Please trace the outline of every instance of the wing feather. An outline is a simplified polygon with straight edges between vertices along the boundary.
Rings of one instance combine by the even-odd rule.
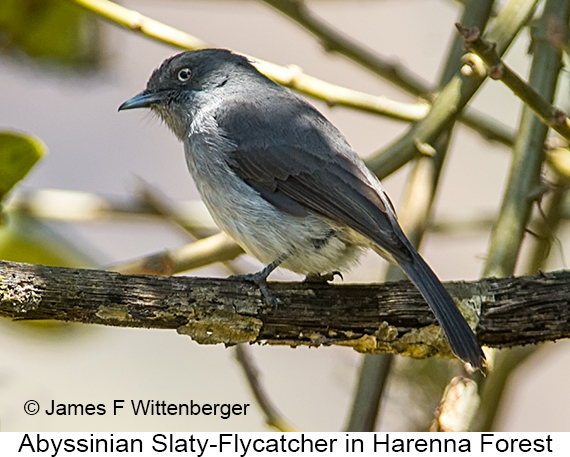
[[[299,98],[284,97],[280,103],[273,103],[269,107],[261,101],[237,101],[225,104],[216,117],[218,124],[233,147],[226,155],[227,163],[237,175],[259,192],[262,197],[280,209],[296,216],[306,216],[310,211],[345,224],[371,240],[396,259],[412,259],[405,242],[401,240],[399,227],[394,228],[395,216],[391,204],[379,185],[375,187],[361,167],[360,160],[337,129],[317,111]]]

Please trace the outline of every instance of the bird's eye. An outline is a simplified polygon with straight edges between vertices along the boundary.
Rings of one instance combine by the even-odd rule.
[[[191,72],[189,68],[183,68],[178,71],[177,76],[178,80],[182,82],[185,82],[189,80],[191,75]]]

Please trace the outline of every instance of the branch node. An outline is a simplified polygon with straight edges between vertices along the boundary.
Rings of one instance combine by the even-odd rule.
[[[461,72],[464,76],[471,77],[471,76],[478,77],[484,77],[486,74],[486,67],[483,61],[480,57],[472,53],[468,53],[463,55],[461,60],[462,62]]]
[[[144,16],[136,11],[132,11],[129,13],[128,22],[128,28],[134,31],[142,31],[145,18],[144,17]]]
[[[466,27],[459,23],[456,23],[455,25],[460,35],[464,38],[463,48],[466,52],[469,50],[471,45],[478,40],[481,36],[481,32],[477,26],[472,28]]]
[[[301,77],[304,73],[303,69],[299,66],[294,64],[290,64],[286,66],[286,68],[288,70],[288,74],[287,85],[292,85],[296,86],[296,83],[299,77]]]
[[[502,62],[489,68],[489,70],[488,74],[491,79],[498,80],[502,79],[504,74],[504,65]]]
[[[554,108],[554,111],[552,120],[552,124],[557,125],[563,125],[566,123],[567,117],[566,113],[562,110],[558,108]]]
[[[417,151],[423,155],[430,157],[434,157],[435,156],[437,152],[433,145],[429,144],[430,143],[420,141],[418,140],[414,140],[414,144]]]

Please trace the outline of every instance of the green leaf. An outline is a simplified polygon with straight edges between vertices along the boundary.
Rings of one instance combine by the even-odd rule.
[[[13,188],[15,184],[25,176],[33,166],[46,152],[46,147],[39,139],[31,135],[22,134],[11,132],[0,132],[0,200]]]
[[[5,223],[0,226],[0,259],[21,262],[58,266],[63,266],[79,268],[92,267],[96,264],[90,247],[86,248],[84,240],[75,239],[71,236],[65,236],[41,220],[15,211],[8,211],[5,215]]]
[[[0,49],[19,53],[23,50],[27,55],[37,58],[46,58],[56,62],[74,66],[98,63],[101,54],[100,25],[92,16],[72,3],[56,0],[0,0]]]
[[[93,268],[96,264],[92,249],[86,249],[85,241],[61,234],[49,225],[38,219],[15,211],[8,211],[5,215],[4,224],[0,225],[0,259],[46,265],[61,266],[68,266],[78,268]],[[26,332],[21,335],[28,339],[31,337],[63,339],[84,334],[83,326],[80,331],[77,326],[54,321],[28,321],[10,322],[4,318],[2,332],[10,325],[10,329]]]

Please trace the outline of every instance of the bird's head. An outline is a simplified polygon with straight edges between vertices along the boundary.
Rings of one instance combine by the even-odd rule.
[[[161,118],[181,140],[185,139],[189,127],[198,110],[206,103],[214,101],[215,97],[221,97],[221,89],[229,82],[257,75],[261,76],[246,57],[221,49],[203,49],[205,50],[183,52],[167,59],[152,73],[145,90],[120,105],[119,111],[138,108],[149,108]]]

